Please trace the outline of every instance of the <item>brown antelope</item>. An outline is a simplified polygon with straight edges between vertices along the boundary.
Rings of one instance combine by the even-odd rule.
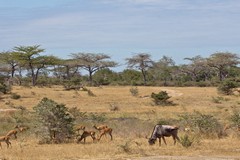
[[[14,136],[15,139],[17,139],[17,135],[18,131],[21,132],[25,131],[26,130],[30,128],[26,127],[21,127],[18,125],[14,127],[16,128],[14,129],[9,131],[9,132],[5,135],[9,137]]]
[[[19,127],[18,125],[17,129],[18,128],[20,132],[21,132],[25,131],[29,129],[29,127]]]
[[[236,126],[227,124],[227,126],[226,124],[223,130],[225,133],[226,131],[227,130],[232,128],[237,131],[240,131],[240,125],[238,125]]]
[[[15,139],[17,139],[17,136],[18,130],[14,129],[12,130],[11,130],[5,135],[8,137],[14,136]]]
[[[83,138],[84,140],[84,144],[86,141],[86,137],[91,136],[93,140],[93,142],[94,142],[96,138],[95,137],[95,132],[93,131],[84,131],[80,138],[77,139],[77,143],[81,142]]]
[[[84,131],[85,130],[85,126],[84,126],[80,125],[82,126],[77,126],[75,129],[76,132],[77,130],[78,134],[79,136],[79,131],[82,130]]]
[[[9,144],[11,147],[11,142],[9,141],[10,137],[8,136],[1,136],[0,139],[0,145],[2,149],[2,147],[1,142],[5,142],[7,144],[7,148],[9,148]]]
[[[159,146],[161,146],[161,137],[166,145],[167,145],[165,138],[165,137],[169,137],[172,136],[174,141],[174,144],[176,144],[176,138],[179,142],[180,140],[177,134],[179,128],[174,126],[164,125],[155,125],[155,126],[152,133],[151,137],[148,141],[150,145],[153,145],[157,139],[158,137],[159,139]]]
[[[99,142],[101,138],[103,135],[109,134],[111,138],[111,140],[113,140],[112,133],[112,128],[105,128],[101,130],[100,131],[100,135],[98,139]]]
[[[102,125],[98,126],[94,125],[93,128],[94,128],[100,132],[102,132],[100,131],[106,128],[108,128],[108,126],[106,125]]]

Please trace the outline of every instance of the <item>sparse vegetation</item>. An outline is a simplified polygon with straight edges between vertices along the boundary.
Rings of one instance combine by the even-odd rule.
[[[234,111],[234,113],[230,116],[230,120],[233,125],[237,127],[240,127],[240,111],[236,111],[238,110]]]
[[[225,80],[223,81],[222,81],[218,87],[218,91],[223,94],[227,95],[231,95],[233,93],[233,89],[237,87],[237,85],[235,81],[229,80]]]
[[[199,136],[214,137],[221,137],[222,135],[222,130],[223,128],[219,121],[213,116],[208,114],[204,114],[199,112],[195,112],[192,114],[188,114],[180,115],[180,121],[181,119],[186,126],[190,126],[191,129],[194,130],[195,134],[199,134]]]
[[[66,159],[84,158],[95,159],[107,158],[126,157],[126,158],[153,155],[159,155],[159,151],[163,155],[199,155],[200,152],[207,156],[212,154],[222,156],[238,156],[236,149],[240,144],[238,138],[232,129],[227,130],[227,137],[221,136],[222,125],[229,124],[233,125],[232,120],[237,122],[236,114],[231,120],[232,114],[237,113],[237,108],[239,101],[239,97],[235,96],[219,96],[215,88],[183,87],[149,87],[138,86],[138,89],[145,95],[151,95],[151,93],[166,89],[171,96],[171,100],[179,105],[166,107],[153,107],[151,104],[152,99],[148,97],[144,98],[135,98],[129,97],[129,87],[110,86],[92,87],[86,88],[96,93],[97,97],[91,97],[85,92],[72,90],[67,91],[61,86],[44,87],[44,88],[35,87],[27,88],[19,86],[14,86],[11,92],[23,95],[20,100],[12,100],[10,95],[1,94],[4,98],[0,103],[1,107],[0,122],[0,134],[3,135],[17,124],[25,124],[30,127],[30,130],[23,134],[19,134],[17,141],[12,141],[12,149],[8,151],[3,149],[1,152],[1,156],[7,159],[15,159],[15,155],[19,155],[18,159],[28,159],[29,156],[41,159],[55,159],[59,157]],[[113,141],[110,141],[109,136],[103,136],[99,142],[93,143],[92,138],[87,138],[85,146],[83,143],[76,144],[75,135],[62,140],[63,144],[38,145],[40,144],[53,143],[61,143],[50,139],[49,133],[42,123],[37,118],[32,106],[37,106],[42,99],[47,96],[49,100],[53,100],[57,105],[66,104],[67,111],[76,119],[73,123],[74,125],[85,125],[86,129],[96,131],[93,126],[94,124],[98,125],[105,124],[113,129]],[[182,139],[182,143],[174,146],[171,142],[172,138],[166,137],[167,146],[159,147],[157,142],[155,146],[149,146],[146,138],[150,136],[152,132],[152,128],[156,123],[175,125],[179,127],[179,135]],[[221,104],[214,104],[209,101],[213,97],[220,100]],[[189,132],[184,131],[184,126],[189,126]],[[223,106],[225,110],[219,110],[217,106]],[[120,107],[119,111],[110,111],[114,109]],[[96,138],[99,138],[99,133],[96,132]],[[78,92],[80,96],[73,97]],[[186,147],[191,152],[186,152]],[[24,110],[19,109],[23,106]],[[236,109],[231,112],[232,108]],[[79,134],[83,133],[80,130]]]
[[[172,102],[168,100],[171,98],[166,91],[160,91],[158,94],[154,93],[151,94],[151,98],[153,98],[154,103],[157,105],[165,106],[167,105],[171,105],[172,103]]]
[[[0,92],[3,92],[1,93],[6,94],[11,91],[11,87],[4,84],[0,83]]]
[[[184,136],[180,137],[180,142],[182,145],[182,146],[186,148],[191,147],[194,141],[194,138],[190,138],[189,135],[185,134]]]
[[[47,98],[43,98],[39,103],[38,105],[33,108],[36,112],[38,118],[39,124],[40,122],[41,128],[39,125],[40,133],[41,131],[44,138],[42,141],[44,141],[48,143],[48,140],[53,143],[60,143],[64,142],[65,138],[70,135],[73,134],[73,127],[74,117],[68,112],[68,108],[67,108],[62,104],[58,104],[52,100]],[[50,135],[48,136],[46,138],[46,135]]]
[[[130,94],[131,92],[132,96],[138,96],[139,92],[137,87],[131,87],[130,90]]]
[[[16,93],[12,93],[11,96],[12,99],[20,99],[22,97]]]

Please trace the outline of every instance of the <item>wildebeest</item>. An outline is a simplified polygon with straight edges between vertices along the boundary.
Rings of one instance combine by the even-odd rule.
[[[174,146],[176,143],[176,138],[179,142],[180,140],[177,134],[179,128],[175,126],[166,125],[162,125],[158,124],[157,126],[156,124],[153,130],[152,134],[148,141],[150,145],[151,145],[155,144],[155,140],[156,141],[158,137],[159,139],[159,145],[161,145],[161,137],[166,145],[167,145],[166,140],[165,142],[165,137],[169,137],[172,136],[174,141]]]

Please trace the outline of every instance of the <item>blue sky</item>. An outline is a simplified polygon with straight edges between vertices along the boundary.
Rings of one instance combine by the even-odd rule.
[[[163,55],[171,57],[178,64],[187,63],[184,58],[199,55],[206,57],[218,51],[227,51],[240,54],[240,0],[41,0],[0,0],[0,51],[4,51],[11,50],[14,46],[25,45],[34,45],[39,44],[42,48],[46,49],[46,54],[49,54],[64,58],[68,58],[71,53],[83,52],[102,53],[110,55],[113,60],[121,64],[125,63],[125,58],[131,57],[137,53],[145,52],[151,54],[154,61],[158,61]]]

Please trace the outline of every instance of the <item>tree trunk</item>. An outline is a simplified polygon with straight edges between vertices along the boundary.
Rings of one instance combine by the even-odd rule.
[[[145,70],[142,69],[142,71],[141,69],[143,77],[144,83],[145,87],[146,86],[146,82],[147,82],[146,78],[146,74]]]

